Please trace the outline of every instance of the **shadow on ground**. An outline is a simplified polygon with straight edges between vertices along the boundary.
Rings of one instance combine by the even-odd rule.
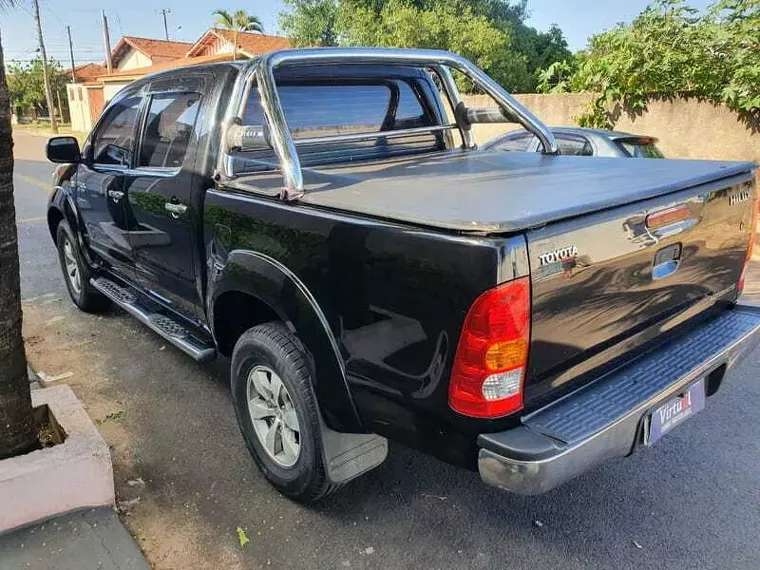
[[[313,508],[290,503],[271,489],[258,473],[239,436],[228,391],[227,361],[199,366],[119,311],[99,317],[76,312],[67,300],[52,295],[25,302],[25,330],[31,361],[48,374],[76,373],[70,381],[113,450],[118,498],[124,520],[156,568],[243,568],[272,566],[278,568],[655,568],[760,568],[760,552],[755,548],[760,520],[760,427],[752,419],[760,402],[760,389],[755,379],[760,353],[752,354],[706,410],[657,446],[624,461],[613,462],[549,494],[531,499],[501,493],[483,485],[476,474],[459,470],[398,445],[392,445],[387,462]],[[241,549],[235,531],[242,527],[252,542]]]

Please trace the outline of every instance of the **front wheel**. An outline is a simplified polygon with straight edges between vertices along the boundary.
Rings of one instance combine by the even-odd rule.
[[[295,337],[286,327],[278,323],[267,323],[253,328],[244,333],[237,342],[232,356],[231,371],[232,395],[239,426],[252,457],[268,481],[282,493],[294,500],[305,503],[317,501],[333,490],[328,480],[322,457],[319,409],[312,390],[312,376],[307,358]]]
[[[80,252],[73,233],[68,223],[64,220],[58,225],[56,241],[60,263],[69,295],[78,308],[86,312],[95,313],[104,311],[110,304],[108,299],[90,285],[91,273]]]

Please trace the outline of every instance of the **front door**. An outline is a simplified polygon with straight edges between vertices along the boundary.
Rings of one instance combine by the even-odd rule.
[[[148,95],[147,112],[141,134],[136,166],[125,179],[125,191],[128,209],[135,222],[129,232],[129,240],[134,254],[137,277],[143,287],[175,310],[191,318],[197,317],[202,309],[195,278],[192,231],[200,231],[199,212],[193,211],[191,197],[194,191],[198,191],[199,177],[194,171],[192,160],[197,143],[194,129],[201,105],[201,94],[194,92],[172,91]]]
[[[117,102],[109,108],[99,124],[85,153],[85,161],[78,166],[76,201],[85,231],[85,238],[90,249],[115,271],[129,278],[133,278],[134,262],[128,235],[131,222],[125,199],[125,178],[131,166],[140,111],[141,97],[130,97]]]

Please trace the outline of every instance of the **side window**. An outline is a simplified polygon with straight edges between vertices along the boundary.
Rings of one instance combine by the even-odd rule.
[[[516,151],[523,152],[527,151],[534,137],[531,133],[527,133],[511,136],[496,145],[496,149],[503,151]]]
[[[138,167],[178,168],[182,166],[200,108],[201,95],[196,93],[169,93],[155,95],[151,97],[148,109],[148,113],[140,146]]]
[[[134,146],[135,129],[141,101],[141,97],[133,97],[122,100],[109,108],[100,127],[95,135],[93,145],[93,160],[95,164],[130,167]]]
[[[589,141],[579,137],[565,137],[561,136],[556,136],[561,155],[589,156],[593,156],[593,150]]]

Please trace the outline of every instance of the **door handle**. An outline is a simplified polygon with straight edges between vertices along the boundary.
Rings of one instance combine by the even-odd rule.
[[[108,190],[108,195],[114,202],[118,202],[123,198],[124,194],[124,192],[116,190]]]
[[[183,214],[187,212],[188,207],[186,205],[169,202],[165,203],[165,210],[169,212],[172,217],[176,219]]]

